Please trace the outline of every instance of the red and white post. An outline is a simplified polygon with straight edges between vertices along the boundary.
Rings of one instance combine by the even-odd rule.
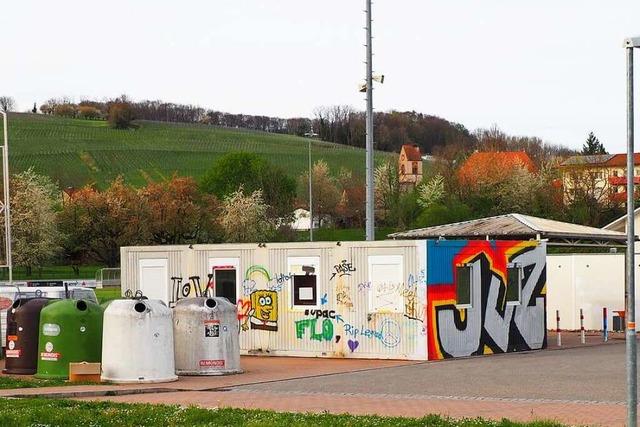
[[[581,344],[585,344],[585,337],[584,320],[583,309],[580,309],[580,328]]]

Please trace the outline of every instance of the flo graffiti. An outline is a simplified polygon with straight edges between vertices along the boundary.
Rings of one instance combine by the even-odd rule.
[[[343,322],[342,317],[333,310],[305,309],[305,315],[312,317],[295,322],[296,330],[296,335],[298,339],[302,339],[306,337],[311,340],[320,341],[331,341],[334,337],[334,329],[333,320],[339,322]],[[336,342],[340,341],[340,336],[336,336]]]
[[[333,339],[334,335],[334,329],[333,322],[328,318],[321,319],[317,318],[311,318],[300,320],[295,322],[296,332],[297,339],[303,339],[307,332],[309,340],[322,341],[329,341]]]
[[[449,260],[451,265],[467,264],[477,273],[472,275],[471,303],[469,308],[457,308],[456,303],[457,296],[455,283],[429,284],[430,301],[428,311],[430,315],[428,341],[430,358],[444,358],[535,349],[543,347],[546,343],[545,324],[545,299],[546,269],[544,251],[534,244],[511,244],[495,247],[488,244],[479,248],[477,242],[473,249],[466,248]],[[520,299],[517,303],[507,304],[506,297],[507,278],[506,269],[508,264],[521,266],[522,272]],[[432,262],[443,262],[435,259]]]

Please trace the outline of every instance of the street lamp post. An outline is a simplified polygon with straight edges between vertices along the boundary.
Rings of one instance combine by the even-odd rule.
[[[313,241],[313,211],[312,198],[313,200],[312,193],[312,167],[311,144],[311,139],[309,139],[308,144],[308,156],[309,170],[308,174],[309,200],[309,217],[310,221],[309,226],[309,235],[310,241]],[[311,134],[313,134],[313,127],[311,130]]]
[[[633,48],[640,48],[640,37],[634,37],[623,40],[627,58],[627,247],[625,261],[626,274],[625,279],[625,332],[626,350],[627,384],[627,426],[637,426],[637,348],[635,320],[635,265],[634,194],[634,129]]]
[[[372,32],[371,28],[372,24],[371,13],[371,0],[366,0],[366,37],[367,41],[366,46],[366,222],[366,241],[375,240],[374,194],[373,151],[373,115],[372,86]]]
[[[3,200],[1,204],[0,211],[4,211],[5,239],[5,252],[6,254],[4,267],[8,268],[9,285],[13,285],[12,278],[11,239],[10,203],[9,198],[9,177],[8,154],[8,138],[7,115],[6,111],[0,111],[0,113],[3,117],[3,136],[4,136],[2,148],[3,189]]]

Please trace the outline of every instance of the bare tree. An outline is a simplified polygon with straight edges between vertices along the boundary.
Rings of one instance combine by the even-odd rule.
[[[16,107],[16,103],[13,97],[7,96],[0,96],[0,109],[6,112],[11,112],[12,110],[13,112]]]

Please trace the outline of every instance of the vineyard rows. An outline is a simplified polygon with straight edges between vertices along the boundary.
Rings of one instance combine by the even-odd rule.
[[[11,173],[23,171],[31,167],[38,173],[49,176],[62,188],[72,187],[77,188],[94,181],[102,189],[119,175],[123,175],[128,184],[139,186],[146,184],[146,176],[158,181],[172,176],[174,172],[181,176],[192,176],[198,181],[217,158],[231,151],[244,151],[259,154],[271,162],[282,166],[291,176],[296,177],[308,169],[308,139],[293,136],[235,129],[218,128],[202,125],[142,122],[137,130],[114,130],[109,128],[106,122],[28,114],[9,114],[9,160]],[[323,159],[335,173],[342,167],[352,170],[355,175],[363,176],[365,167],[365,152],[361,149],[312,140],[312,157],[314,161]],[[397,157],[391,153],[376,153],[376,162]]]

